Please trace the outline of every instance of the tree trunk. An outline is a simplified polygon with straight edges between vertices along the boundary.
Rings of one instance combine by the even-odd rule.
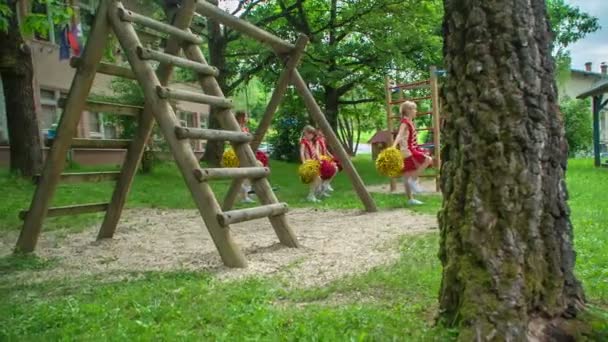
[[[34,96],[34,73],[31,52],[21,36],[18,24],[15,2],[9,2],[13,14],[9,19],[8,32],[0,32],[0,71],[2,77],[6,106],[7,122],[10,144],[10,167],[11,171],[20,173],[23,177],[30,177],[38,173],[42,166],[42,149]]]
[[[444,89],[448,117],[445,128],[441,184],[444,200],[439,216],[441,238],[439,255],[443,266],[443,275],[440,293],[440,310],[442,322],[461,327],[460,341],[495,340],[522,341],[534,335],[542,338],[556,333],[563,318],[572,318],[584,303],[583,291],[573,272],[575,262],[566,186],[564,179],[567,160],[567,149],[562,118],[559,113],[554,75],[554,62],[551,56],[551,35],[544,0],[483,2],[471,0],[444,0],[445,13],[444,26],[445,33],[444,56],[448,74]]]
[[[220,75],[216,78],[221,89],[225,92],[227,80],[226,61],[226,54],[227,40],[218,21],[208,20],[209,42],[209,64],[216,67],[220,70]],[[219,166],[221,161],[224,149],[224,142],[220,141],[207,141],[205,147],[205,152],[202,159],[207,162],[210,166]],[[216,109],[212,107],[208,120],[208,128],[213,129],[219,129],[221,128],[215,114]],[[225,93],[225,96],[230,95]]]
[[[338,128],[339,101],[338,89],[337,89],[328,85],[324,86],[325,90],[325,113],[326,117],[332,128],[335,132]]]

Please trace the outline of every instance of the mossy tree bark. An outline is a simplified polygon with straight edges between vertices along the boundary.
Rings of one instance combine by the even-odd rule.
[[[524,340],[532,334],[549,334],[557,319],[574,317],[584,302],[583,291],[573,272],[575,262],[566,186],[564,181],[567,159],[567,145],[554,82],[554,62],[551,54],[552,38],[544,0],[499,0],[485,1],[463,0],[444,0],[444,57],[448,75],[444,84],[445,110],[449,114],[445,128],[441,189],[445,199],[439,215],[441,238],[439,255],[443,266],[443,275],[440,293],[440,317],[445,324],[461,327],[460,340]]]
[[[30,177],[38,173],[42,166],[42,147],[34,95],[34,68],[30,49],[22,37],[18,22],[17,1],[8,1],[12,14],[8,19],[8,28],[6,32],[0,31],[0,71],[2,79],[6,104],[7,121],[10,145],[10,170],[18,173],[25,177]]]

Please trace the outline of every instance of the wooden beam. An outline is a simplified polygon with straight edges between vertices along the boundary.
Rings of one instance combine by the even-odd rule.
[[[390,84],[390,80],[388,76],[385,76],[385,106],[387,118],[387,128],[388,132],[393,132],[393,123],[391,119],[400,118],[402,117],[400,115],[396,116],[393,115],[391,104],[392,100],[392,94]],[[394,178],[390,178],[390,192],[394,192],[397,188],[397,183]],[[392,146],[393,142],[394,142],[392,134],[389,134],[389,146]]]
[[[97,67],[97,73],[99,73],[111,76],[120,77],[128,79],[135,79],[135,76],[131,70],[127,68],[112,64],[103,62],[100,62]],[[78,68],[81,62],[81,57],[72,57],[70,60],[70,65],[74,68]]]
[[[197,2],[197,12],[202,15],[217,21],[260,42],[268,45],[275,51],[280,54],[293,52],[295,46],[276,36],[246,21],[236,17],[220,9],[216,6],[206,1],[202,0]]]
[[[339,141],[330,125],[307,86],[306,82],[302,78],[297,70],[294,70],[292,77],[292,83],[302,98],[304,103],[315,122],[323,132],[330,146],[333,153],[337,156],[341,163],[345,172],[349,177],[356,192],[364,205],[367,212],[375,212],[378,210],[373,199],[367,190],[361,178],[354,167],[350,158]]]
[[[438,171],[441,167],[441,150],[440,146],[441,126],[441,114],[439,109],[440,105],[439,98],[439,88],[436,67],[432,66],[430,69],[431,79],[430,79],[432,102],[432,125],[434,128],[433,133],[434,155],[434,164]],[[440,193],[440,172],[436,172],[436,191]]]
[[[398,104],[408,101],[415,102],[432,99],[432,96],[430,95],[428,96],[426,96],[414,98],[405,98],[393,101],[390,102],[391,105]]]
[[[118,115],[133,116],[137,116],[141,114],[143,107],[139,106],[122,104],[91,100],[87,100],[85,104],[85,109],[90,112],[105,113]],[[66,98],[62,98],[58,100],[58,105],[60,108],[64,108],[66,103]]]
[[[251,148],[255,151],[259,147],[270,126],[276,110],[282,101],[289,85],[292,72],[298,65],[305,50],[308,40],[306,35],[301,34],[296,41],[295,48],[293,52],[286,59],[285,67],[281,73],[266,109],[255,133],[253,142],[251,144]],[[223,203],[223,210],[229,210],[233,207],[242,186],[243,179],[235,179],[232,183],[228,191],[225,196]]]
[[[233,108],[233,101],[229,99],[222,96],[214,96],[208,95],[201,93],[193,92],[165,87],[159,85],[156,87],[158,96],[163,99],[169,99],[186,101],[198,103],[207,104],[211,106],[215,106],[219,108]]]
[[[428,88],[430,84],[430,79],[426,80],[408,83],[398,84],[394,86],[390,86],[389,89],[393,89],[408,90],[423,88]]]
[[[153,60],[165,63],[184,68],[190,69],[198,73],[202,74],[206,76],[212,76],[217,77],[219,74],[219,70],[215,67],[204,64],[199,63],[173,55],[167,54],[147,48],[137,47],[137,53],[140,58],[144,60]]]
[[[28,253],[34,250],[42,228],[42,224],[47,214],[50,202],[53,196],[60,178],[61,173],[65,166],[67,153],[72,139],[76,134],[77,127],[95,76],[97,66],[101,59],[110,34],[110,28],[107,21],[108,1],[101,1],[97,11],[95,20],[83,53],[82,62],[75,74],[71,85],[65,109],[60,119],[57,131],[57,136],[47,156],[39,184],[36,189],[14,251]]]
[[[60,179],[61,183],[84,183],[88,182],[91,183],[107,181],[114,181],[118,179],[120,172],[116,171],[111,171],[107,172],[93,172],[71,173],[62,173]],[[41,177],[38,175],[34,177],[35,183],[39,183]]]
[[[202,38],[189,32],[180,29],[168,24],[158,21],[123,8],[119,8],[118,13],[121,20],[135,23],[170,35],[193,44],[199,45],[204,43]]]
[[[222,130],[205,129],[195,128],[190,128],[178,126],[175,128],[175,132],[178,139],[196,139],[201,140],[224,141],[228,141],[236,143],[247,143],[252,141],[253,135],[249,133],[243,132],[238,132]]]
[[[218,220],[222,226],[226,227],[231,224],[236,223],[242,222],[265,217],[270,217],[284,214],[288,211],[288,207],[286,203],[276,203],[274,204],[266,205],[258,207],[228,211],[218,214]]]
[[[69,206],[57,207],[52,207],[47,209],[46,217],[52,217],[73,215],[89,213],[100,212],[104,211],[108,208],[108,203],[92,203],[94,204],[73,205]],[[19,213],[19,217],[23,220],[29,215],[29,211],[24,210]]]
[[[157,86],[161,85],[160,80],[147,62],[141,61],[137,55],[136,47],[141,45],[133,26],[121,20],[118,16],[117,8],[122,8],[120,3],[112,2],[108,17],[121,46],[125,47],[125,54],[142,88],[146,101],[146,105],[150,107],[164,137],[167,142],[175,160],[208,230],[216,246],[225,265],[229,267],[246,267],[245,257],[230,234],[230,230],[224,229],[217,220],[217,214],[221,212],[221,208],[217,202],[211,188],[207,182],[200,183],[194,176],[192,170],[201,167],[187,140],[179,140],[175,135],[175,127],[179,126],[179,122],[169,102],[157,97]],[[194,2],[190,0],[184,0],[175,20],[175,25],[179,25],[184,29],[188,27],[192,18]],[[160,76],[170,75],[171,67],[160,67],[157,71]],[[193,48],[200,52],[198,46],[189,43],[188,48]],[[167,45],[176,46],[170,40]],[[238,130],[238,125],[235,120],[236,127],[231,130]]]
[[[266,177],[270,174],[270,169],[267,167],[241,167],[237,168],[215,168],[197,169],[193,170],[195,178],[200,182],[203,182],[211,180],[220,179],[226,179],[243,178],[254,179]]]

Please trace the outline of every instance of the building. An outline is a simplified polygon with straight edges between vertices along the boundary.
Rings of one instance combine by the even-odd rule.
[[[36,88],[35,100],[41,133],[43,140],[53,124],[57,123],[61,113],[58,103],[60,98],[67,96],[75,70],[69,64],[69,59],[60,60],[60,47],[56,39],[57,28],[55,26],[51,31],[48,39],[38,36],[29,38],[28,43],[32,49],[32,55],[34,64]],[[119,138],[121,128],[111,120],[111,114],[84,111],[82,115],[77,132],[77,138],[96,139],[114,139]],[[120,164],[127,150],[73,149],[71,155],[75,162],[83,164]],[[193,127],[204,127],[210,108],[206,105],[187,102],[176,102],[177,112],[184,126]],[[8,166],[9,160],[9,146],[5,104],[1,78],[0,74],[0,166]],[[71,2],[78,19],[93,16],[97,5],[97,0],[72,0]],[[96,95],[113,96],[111,84],[112,77],[97,73],[91,92]],[[146,14],[146,8],[141,8],[137,0],[123,1],[127,8]],[[171,84],[173,88],[195,91],[201,91],[196,84]],[[193,141],[193,146],[197,152],[202,153],[203,145],[201,141]],[[157,38],[144,31],[141,40]],[[88,27],[83,19],[83,31],[87,32]]]
[[[586,62],[584,70],[572,69],[568,80],[559,85],[559,91],[560,97],[568,97],[572,99],[589,97],[579,95],[586,95],[592,96],[588,92],[591,90],[597,90],[608,81],[608,64],[602,63],[595,72],[592,62]],[[599,161],[599,154],[608,154],[608,108],[604,107],[603,109],[596,106],[597,113],[594,112],[593,103],[590,103],[590,110],[593,114],[594,144],[594,153]]]

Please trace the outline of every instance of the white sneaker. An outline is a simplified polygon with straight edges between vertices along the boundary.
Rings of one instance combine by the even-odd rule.
[[[256,203],[254,202],[256,201],[251,198],[247,196],[248,197],[244,197],[242,200],[243,203]]]
[[[327,183],[326,189],[327,191],[331,192],[335,191],[334,190],[329,183],[328,185]]]
[[[410,205],[421,205],[424,203],[420,201],[415,199],[411,199],[409,200],[408,200],[407,204]]]
[[[408,179],[408,184],[413,193],[421,193],[422,191],[422,190],[416,181],[411,178]]]
[[[320,202],[321,201],[317,199],[314,194],[310,194],[309,196],[308,194],[307,201],[314,203]]]
[[[327,198],[331,196],[327,191],[324,191],[320,193],[319,196]]]

